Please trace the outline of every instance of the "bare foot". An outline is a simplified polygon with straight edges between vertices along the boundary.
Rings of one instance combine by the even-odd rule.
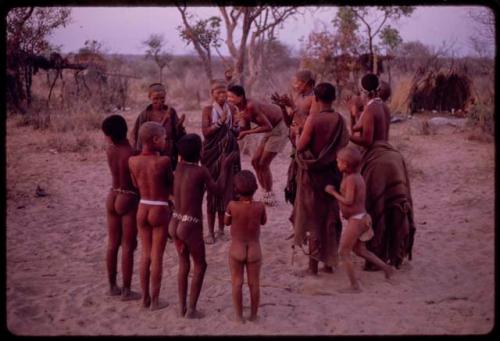
[[[143,307],[145,308],[149,308],[151,304],[151,298],[148,294],[148,296],[143,297]]]
[[[150,310],[152,311],[159,310],[165,308],[169,305],[168,302],[160,300],[156,300],[158,301],[152,301],[151,303]]]
[[[338,292],[341,293],[345,293],[349,294],[356,293],[360,293],[362,291],[361,288],[357,287],[347,287],[349,288],[339,289]]]
[[[209,235],[205,237],[205,244],[214,244],[215,242],[215,236],[213,235]]]
[[[257,322],[259,321],[259,317],[256,315],[252,315],[249,317],[249,321],[253,322]]]
[[[121,288],[115,285],[111,286],[109,291],[108,294],[108,295],[113,296],[117,296],[121,295]]]
[[[142,297],[140,293],[129,290],[131,289],[125,288],[122,291],[121,300],[124,301],[138,300],[139,299]]]
[[[216,235],[216,239],[219,240],[223,241],[227,241],[226,235],[225,234],[223,230],[219,230]]]
[[[185,317],[187,309],[184,305],[183,307],[179,307],[179,317]]]
[[[199,319],[205,316],[204,315],[204,314],[199,311],[198,310],[189,308],[186,313],[185,316],[186,318],[191,319]]]

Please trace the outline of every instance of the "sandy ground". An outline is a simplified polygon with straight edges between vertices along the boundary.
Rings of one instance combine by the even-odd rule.
[[[8,331],[20,335],[364,335],[480,334],[490,332],[494,323],[494,144],[467,140],[467,131],[447,131],[434,135],[407,134],[408,122],[393,124],[391,142],[401,150],[410,166],[417,233],[412,261],[406,261],[395,277],[396,285],[384,281],[382,272],[361,272],[363,260],[354,258],[363,289],[361,294],[341,294],[336,291],[349,283],[344,271],[338,268],[333,275],[322,273],[316,278],[300,278],[293,273],[306,267],[307,258],[298,252],[292,266],[290,242],[285,239],[290,233],[288,218],[291,208],[282,198],[288,163],[287,153],[279,154],[272,166],[279,206],[268,209],[268,223],[262,227],[261,240],[264,257],[261,288],[260,321],[242,325],[232,321],[231,285],[227,260],[228,241],[207,246],[208,268],[198,306],[205,317],[193,321],[177,317],[176,292],[177,257],[173,244],[168,243],[165,251],[161,298],[171,303],[166,309],[153,312],[141,308],[139,301],[127,302],[106,295],[108,287],[105,267],[106,229],[104,202],[111,181],[103,149],[93,153],[53,153],[44,146],[48,135],[25,127],[17,127],[10,118],[7,122],[7,159],[6,306]],[[141,250],[140,245],[136,254],[132,288],[139,292],[138,261]],[[249,293],[244,287],[244,315],[249,315]],[[39,184],[49,195],[35,198],[35,189]],[[250,168],[250,156],[244,155],[242,168]],[[199,132],[199,125],[192,121],[187,131]],[[94,135],[101,145],[104,141],[98,131]],[[136,113],[128,112],[126,116],[130,123]],[[118,278],[121,284],[120,268]]]

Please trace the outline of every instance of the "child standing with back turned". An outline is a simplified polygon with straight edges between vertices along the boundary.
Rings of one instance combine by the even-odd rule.
[[[343,217],[348,220],[347,225],[343,228],[340,240],[339,253],[340,258],[344,265],[352,287],[340,290],[343,293],[354,293],[362,291],[355,276],[353,265],[350,256],[352,250],[359,256],[374,264],[384,271],[386,279],[390,278],[394,271],[391,267],[380,259],[366,248],[365,243],[373,237],[372,223],[370,215],[366,211],[365,207],[366,189],[365,183],[363,178],[359,171],[359,167],[361,162],[361,156],[360,151],[352,147],[345,147],[338,152],[337,157],[337,162],[339,170],[343,173],[342,181],[340,187],[340,193],[338,193],[332,185],[327,185],[324,190],[338,200]]]
[[[242,311],[242,289],[244,278],[244,270],[246,267],[247,273],[247,280],[250,292],[251,308],[251,314],[249,320],[253,321],[256,320],[260,294],[260,286],[259,279],[262,255],[259,241],[260,231],[260,225],[264,225],[267,220],[265,206],[262,202],[257,201],[253,201],[253,196],[257,188],[256,178],[250,170],[243,170],[235,175],[234,182],[234,188],[239,197],[239,201],[230,201],[226,209],[224,221],[226,225],[231,225],[231,243],[229,253],[229,265],[231,273],[232,287],[232,296],[237,318],[239,322],[244,322]]]
[[[133,155],[133,149],[127,139],[127,125],[125,119],[119,115],[110,115],[103,120],[101,128],[109,143],[106,149],[107,158],[112,178],[112,187],[107,197],[106,204],[108,231],[108,244],[106,258],[108,277],[110,287],[109,294],[113,296],[121,295],[122,300],[138,299],[141,295],[131,291],[131,284],[133,269],[133,258],[137,243],[136,215],[139,198],[138,194],[132,183],[128,162],[129,157]],[[116,283],[117,271],[118,253],[120,245],[122,249],[122,256],[121,263],[123,287],[119,288]]]

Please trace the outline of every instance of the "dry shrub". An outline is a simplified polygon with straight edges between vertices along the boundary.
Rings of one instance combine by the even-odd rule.
[[[401,113],[408,114],[410,113],[409,100],[409,95],[412,88],[412,77],[407,74],[403,74],[398,79],[394,79],[392,83],[392,93],[388,105],[392,113]]]
[[[98,142],[87,132],[83,131],[73,131],[69,132],[53,134],[47,139],[47,147],[56,151],[60,153],[68,152],[77,153],[81,153],[91,151],[99,148]]]

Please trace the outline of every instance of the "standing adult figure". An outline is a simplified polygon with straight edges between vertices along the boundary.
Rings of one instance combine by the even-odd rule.
[[[337,254],[341,228],[341,224],[338,201],[324,191],[325,185],[332,185],[338,189],[341,181],[341,174],[336,164],[337,151],[348,144],[349,135],[343,117],[332,108],[332,104],[335,99],[335,89],[331,83],[320,83],[314,89],[315,101],[318,106],[319,111],[310,113],[305,122],[303,129],[295,126],[296,142],[297,184],[297,193],[294,203],[294,244],[302,247],[306,241],[309,248],[309,266],[306,272],[310,274],[317,274],[319,261],[323,262],[325,266],[324,270],[332,273],[332,267],[337,264]]]
[[[280,96],[276,93],[271,97],[274,103],[281,106],[284,122],[289,128],[289,138],[292,144],[291,158],[287,174],[287,181],[285,189],[285,200],[289,202],[293,205],[296,195],[297,184],[296,186],[297,165],[295,159],[296,152],[295,147],[296,136],[294,127],[300,128],[303,127],[305,120],[311,112],[318,112],[318,108],[314,98],[314,91],[315,79],[313,74],[310,70],[302,69],[296,73],[292,80],[292,88],[293,92],[291,96],[285,95]],[[293,221],[293,211],[290,220]]]
[[[414,236],[416,230],[413,218],[413,208],[409,178],[405,161],[401,153],[388,142],[389,135],[390,113],[388,108],[379,96],[379,81],[377,76],[373,74],[367,74],[361,79],[362,96],[364,103],[364,109],[358,121],[354,124],[353,132],[360,132],[349,137],[352,142],[365,148],[361,169],[366,185],[366,208],[372,219],[375,236],[367,244],[367,248],[384,261],[399,268],[405,257],[411,258]],[[371,264],[367,262],[365,266],[365,270],[373,270]]]
[[[165,150],[161,152],[161,156],[169,156],[172,163],[172,169],[175,170],[177,162],[178,151],[177,150],[176,144],[186,133],[183,123],[186,115],[183,115],[179,118],[175,109],[171,105],[165,104],[166,94],[166,89],[164,85],[160,83],[152,83],[148,89],[148,97],[151,102],[138,116],[132,129],[130,138],[133,146],[139,153],[142,149],[141,141],[138,137],[139,130],[143,123],[150,121],[153,121],[159,123],[165,128],[166,134],[166,143]]]
[[[241,164],[239,154],[239,147],[237,142],[237,138],[239,131],[238,121],[235,116],[237,111],[236,107],[227,102],[227,88],[226,83],[222,80],[216,80],[212,82],[211,88],[212,104],[203,108],[202,113],[202,133],[204,137],[201,156],[201,163],[208,168],[212,178],[218,178],[221,171],[221,165],[225,155],[228,155],[234,151],[238,152],[238,157],[228,174],[224,192],[219,195],[207,191],[207,220],[209,232],[205,239],[206,244],[213,244],[217,238],[214,232],[216,214],[218,218],[218,238],[224,237],[224,214],[227,204],[234,198],[233,185],[233,176],[241,170]]]
[[[239,111],[239,122],[240,132],[238,137],[238,141],[251,134],[265,133],[260,142],[252,158],[252,165],[256,173],[258,181],[263,191],[262,201],[267,205],[273,206],[276,202],[272,187],[273,182],[270,166],[271,162],[277,154],[283,150],[288,140],[288,129],[282,116],[281,108],[277,105],[246,98],[244,87],[237,85],[233,85],[228,88],[228,102],[236,106]],[[250,128],[252,122],[256,124],[256,128]]]

